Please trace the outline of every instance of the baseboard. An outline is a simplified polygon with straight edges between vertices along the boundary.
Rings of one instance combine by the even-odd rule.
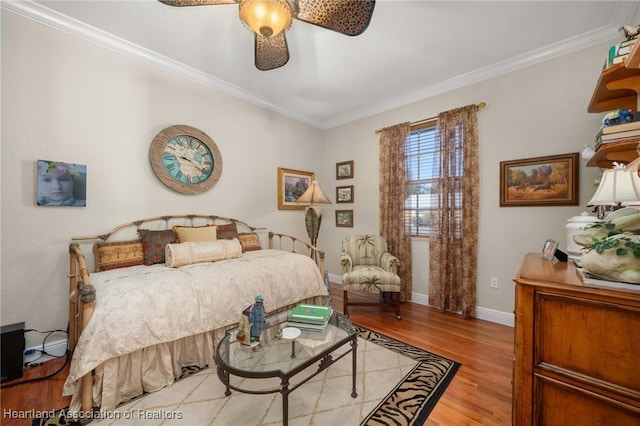
[[[47,354],[40,354],[44,347],[41,345],[34,346],[25,349],[24,362],[26,366],[31,366],[39,364],[64,355],[67,350],[67,338],[59,340],[45,343],[44,350]]]
[[[514,327],[514,314],[476,306],[476,314],[475,318],[508,326]],[[411,302],[419,305],[430,306],[428,303],[428,296],[423,294],[416,293],[412,293],[412,297]],[[334,274],[329,274],[330,283],[331,282],[342,286],[342,276]]]

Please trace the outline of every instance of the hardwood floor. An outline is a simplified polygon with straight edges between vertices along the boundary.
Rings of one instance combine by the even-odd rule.
[[[479,425],[487,426],[498,425],[511,425],[511,409],[513,350],[513,328],[477,319],[465,320],[458,316],[413,303],[403,303],[401,309],[402,320],[395,320],[393,308],[363,307],[353,307],[349,309],[350,319],[354,323],[461,363],[461,367],[425,423],[429,426],[448,425],[452,426]],[[61,392],[68,369],[68,365],[60,374],[46,380],[0,389],[0,398],[2,413],[0,424],[8,426],[31,425],[31,419],[10,419],[7,410],[19,411],[36,410],[45,411],[62,408],[69,404],[69,398],[62,397]],[[64,364],[62,359],[50,361],[40,366],[25,369],[24,379],[46,376],[58,370]],[[333,305],[337,311],[342,312],[342,286],[332,285]]]

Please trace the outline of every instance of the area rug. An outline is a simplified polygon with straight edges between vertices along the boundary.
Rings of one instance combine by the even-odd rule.
[[[345,357],[289,395],[289,424],[293,426],[312,425],[316,426],[333,425],[398,425],[417,426],[423,424],[459,368],[458,363],[359,326],[354,326],[359,332],[357,363],[357,398],[351,398],[351,356]],[[91,423],[97,425],[200,425],[227,426],[244,425],[268,426],[282,424],[282,401],[281,394],[253,395],[234,392],[228,397],[224,395],[225,389],[213,368],[194,372],[186,372],[185,377],[168,387],[125,404]],[[59,410],[50,419],[35,419],[31,425],[78,425],[65,418],[65,410]],[[277,386],[280,381],[252,380],[251,386],[259,390]],[[241,384],[246,386],[247,378]]]

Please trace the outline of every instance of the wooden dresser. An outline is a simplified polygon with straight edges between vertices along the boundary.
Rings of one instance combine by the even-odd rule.
[[[513,378],[513,425],[569,426],[640,425],[640,290],[630,290],[583,284],[573,263],[544,261],[537,252],[525,255],[515,278],[515,352]]]

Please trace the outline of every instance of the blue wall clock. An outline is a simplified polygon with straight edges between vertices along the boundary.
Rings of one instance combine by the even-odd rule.
[[[199,129],[186,125],[175,125],[166,128],[156,135],[151,144],[149,152],[150,163],[153,171],[160,181],[170,189],[183,194],[195,194],[204,192],[212,188],[220,178],[222,171],[222,159],[218,147],[210,137]]]

